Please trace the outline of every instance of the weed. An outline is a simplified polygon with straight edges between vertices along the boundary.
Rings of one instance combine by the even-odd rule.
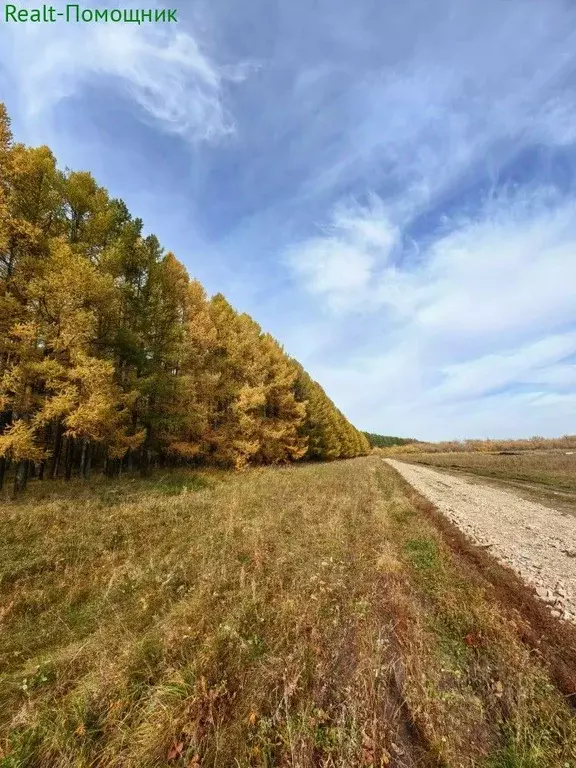
[[[396,757],[408,764],[480,766],[488,754],[501,761],[490,766],[532,767],[535,756],[548,768],[563,768],[576,748],[576,730],[569,711],[538,660],[524,649],[513,627],[458,564],[395,475],[377,456],[358,460],[210,476],[201,488],[191,473],[167,473],[145,480],[63,485],[40,501],[35,486],[23,501],[6,505],[0,513],[0,564],[2,640],[0,651],[0,768],[89,768],[152,768],[159,765],[263,766],[334,766],[385,765]]]

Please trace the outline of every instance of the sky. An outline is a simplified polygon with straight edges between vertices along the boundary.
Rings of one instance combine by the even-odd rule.
[[[160,239],[212,293],[223,292],[238,310],[247,312],[297,358],[359,429],[428,440],[576,434],[576,6],[569,0],[255,0],[174,0],[178,23],[0,23],[0,99],[7,103],[17,141],[51,146],[61,167],[88,170]],[[152,0],[116,4],[95,0],[80,7],[162,8]]]

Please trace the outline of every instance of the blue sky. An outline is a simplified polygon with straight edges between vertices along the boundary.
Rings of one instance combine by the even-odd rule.
[[[430,439],[576,433],[576,7],[566,0],[313,0],[230,2],[177,2],[179,24],[0,24],[0,98],[7,103],[18,140],[51,145],[61,166],[88,170],[139,217],[212,293],[222,291],[240,311],[247,311],[317,378],[342,410],[360,429]]]

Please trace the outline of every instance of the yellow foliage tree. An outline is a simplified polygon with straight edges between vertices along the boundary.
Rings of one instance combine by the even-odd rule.
[[[15,490],[22,490],[30,473],[43,477],[45,464],[51,460],[50,476],[86,476],[94,465],[110,474],[139,466],[145,472],[151,463],[203,462],[238,468],[251,464],[350,457],[366,451],[365,441],[321,389],[285,351],[246,314],[238,314],[220,293],[209,300],[199,282],[192,280],[173,254],[164,252],[155,235],[142,236],[143,222],[132,217],[122,200],[113,200],[88,172],[59,171],[48,147],[30,148],[13,142],[7,110],[0,103],[0,487],[8,464],[15,468]]]

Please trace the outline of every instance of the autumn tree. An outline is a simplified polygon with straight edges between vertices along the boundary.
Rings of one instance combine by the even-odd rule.
[[[298,375],[298,371],[271,334],[265,334],[260,337],[260,363],[264,392],[264,405],[261,411],[258,425],[259,439],[259,447],[254,459],[262,463],[281,463],[302,458],[307,451],[307,442],[300,432],[300,428],[304,421],[306,413],[306,405],[296,399],[295,383]]]
[[[30,148],[14,142],[6,109],[0,103],[0,486],[7,466],[14,470],[15,491],[23,490],[29,475],[57,477],[88,476],[92,468],[111,474],[139,468],[145,473],[151,464],[210,463],[234,468],[307,459],[331,460],[367,452],[367,442],[295,360],[247,314],[238,314],[220,293],[209,299],[200,283],[191,279],[174,254],[165,252],[155,235],[145,234],[142,220],[132,217],[124,201],[112,199],[88,172],[60,171],[48,147]]]
[[[257,453],[260,445],[258,424],[266,402],[264,387],[261,375],[261,350],[259,342],[260,330],[257,324],[246,315],[239,315],[220,293],[211,299],[209,306],[210,315],[216,334],[211,356],[210,366],[215,375],[215,383],[210,403],[209,457],[218,464],[241,468]]]

